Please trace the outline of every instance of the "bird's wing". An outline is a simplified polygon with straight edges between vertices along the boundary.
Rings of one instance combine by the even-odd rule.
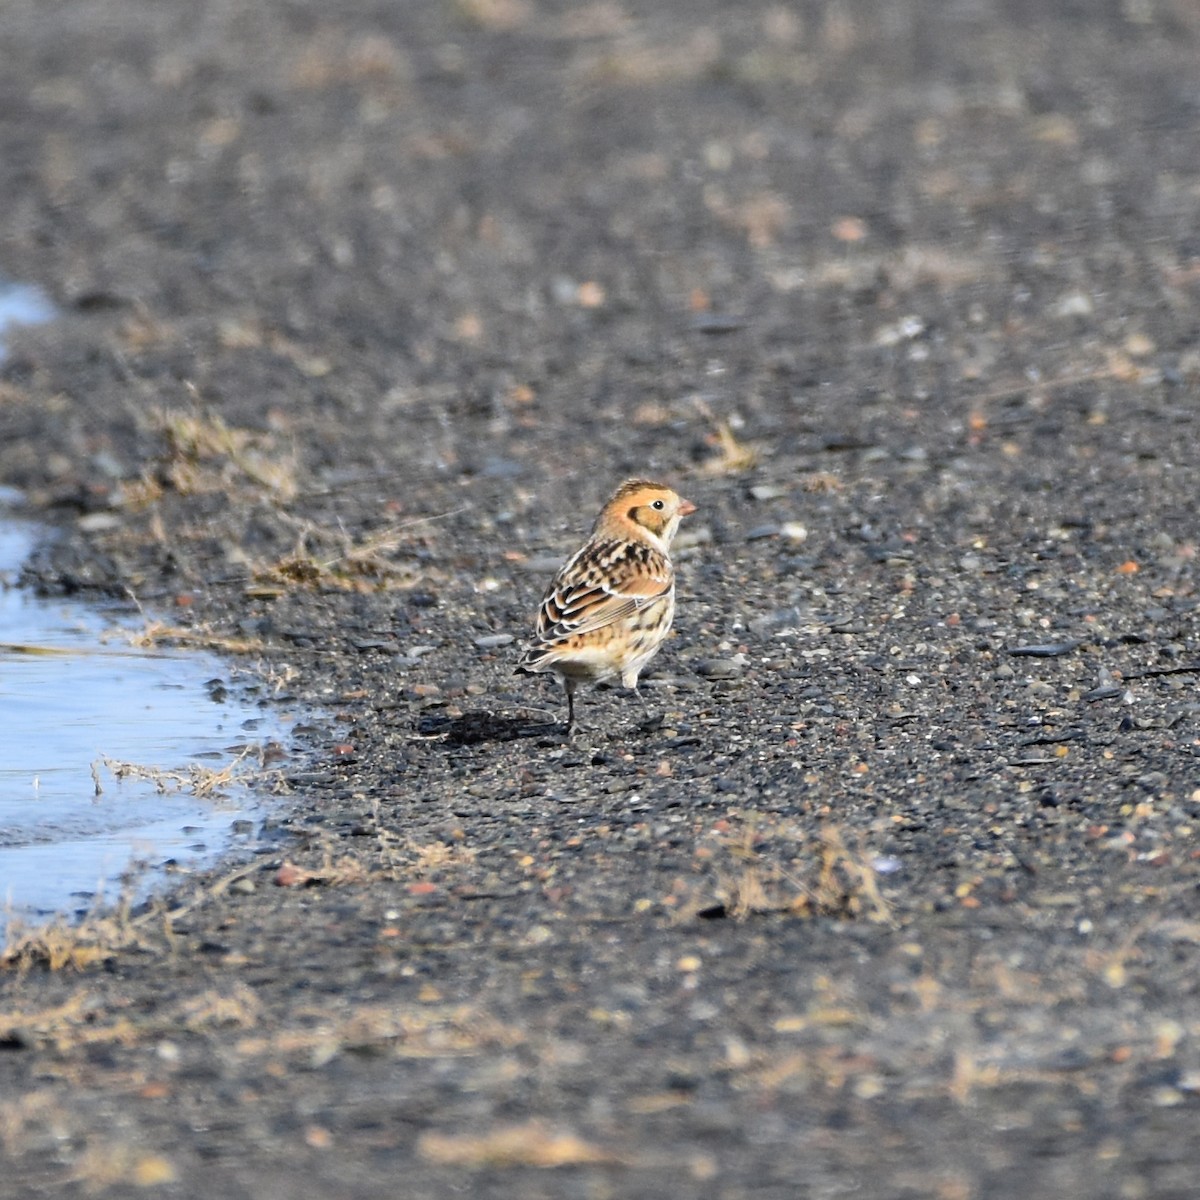
[[[673,572],[667,558],[653,548],[632,542],[590,542],[561,570],[543,599],[538,615],[537,636],[542,643],[557,642],[604,628],[663,598],[673,588]]]

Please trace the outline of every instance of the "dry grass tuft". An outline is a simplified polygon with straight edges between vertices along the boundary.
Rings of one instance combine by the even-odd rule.
[[[342,886],[379,880],[393,882],[422,883],[469,866],[476,860],[473,848],[455,843],[420,843],[397,834],[381,819],[380,806],[375,803],[373,816],[357,841],[362,848],[360,856],[344,853],[340,843],[332,839],[320,841],[318,856],[308,865],[288,861],[282,864],[275,876],[276,885],[289,887]]]
[[[359,860],[350,855],[335,857],[328,853],[319,865],[309,868],[298,865],[290,861],[284,861],[277,870],[273,881],[280,887],[311,887],[320,886],[333,887],[364,883],[373,879],[390,878],[389,873],[371,869]]]
[[[147,618],[141,628],[119,631],[130,646],[147,650],[162,646],[174,646],[185,645],[226,654],[264,654],[270,648],[260,640],[241,638],[220,634],[206,626],[186,627],[171,625],[159,620]]]
[[[711,430],[707,440],[715,449],[715,455],[700,465],[699,470],[703,475],[718,476],[741,473],[751,469],[759,462],[759,453],[755,448],[737,440],[730,419],[718,418],[704,400],[697,397],[692,401],[700,415],[709,423]]]
[[[441,1165],[479,1169],[528,1166],[546,1168],[595,1164],[615,1164],[623,1161],[621,1155],[567,1132],[554,1130],[541,1121],[534,1120],[520,1125],[502,1126],[480,1134],[445,1134],[430,1130],[422,1134],[417,1143],[418,1154],[428,1161]]]
[[[226,991],[211,989],[197,996],[188,999],[178,1008],[178,1025],[192,1032],[213,1028],[251,1029],[259,1025],[262,1015],[262,1005],[256,993],[246,985],[236,982]]]
[[[716,449],[715,455],[702,464],[700,469],[704,474],[717,476],[740,473],[750,470],[759,462],[759,456],[756,450],[738,440],[727,422],[720,422],[710,439]]]
[[[298,464],[293,452],[282,453],[275,447],[273,436],[231,426],[217,413],[165,409],[156,414],[155,423],[166,444],[166,451],[154,477],[160,485],[167,486],[184,495],[232,491],[249,487],[256,493],[265,492],[276,500],[288,503],[298,492]]]
[[[404,851],[412,856],[411,867],[416,874],[423,876],[447,869],[452,869],[471,865],[476,859],[476,850],[462,845],[436,842],[423,844],[407,837],[404,841]]]
[[[130,919],[128,899],[124,899],[111,913],[92,913],[73,925],[63,917],[38,927],[26,927],[16,920],[9,921],[4,948],[0,952],[0,969],[24,973],[36,968],[58,971],[70,970],[81,971],[112,960],[122,951],[144,946],[143,938],[136,924]]]
[[[890,909],[879,889],[877,874],[869,861],[862,855],[847,848],[841,830],[829,825],[821,832],[819,848],[819,869],[815,888],[808,893],[807,900],[815,914],[863,916],[876,921],[891,921]]]
[[[103,792],[100,772],[101,766],[119,781],[130,779],[147,781],[153,784],[158,794],[183,792],[200,798],[215,798],[224,796],[229,788],[255,786],[261,789],[269,782],[279,784],[280,772],[268,770],[265,765],[267,750],[262,744],[245,745],[225,766],[216,769],[192,763],[182,770],[168,770],[115,759],[103,754],[91,764],[91,772],[96,794]]]
[[[454,11],[466,24],[489,31],[508,31],[526,24],[536,13],[531,0],[455,0]]]
[[[140,1189],[156,1187],[175,1182],[177,1178],[176,1170],[169,1160],[160,1155],[146,1153],[131,1146],[113,1143],[106,1140],[89,1142],[74,1164],[67,1180],[80,1184],[85,1194],[93,1195],[131,1186]]]
[[[277,1029],[242,1037],[233,1044],[233,1052],[244,1058],[302,1058],[309,1066],[322,1065],[342,1053],[390,1053],[401,1058],[466,1057],[485,1051],[509,1050],[525,1042],[525,1033],[472,1007],[429,1004],[405,1008],[393,1004],[357,1006],[351,1013],[317,1008],[304,1014],[307,1023],[300,1027]]]
[[[85,993],[80,992],[63,1003],[46,1008],[30,1011],[10,1009],[0,1015],[0,1042],[20,1042],[43,1041],[69,1026],[78,1026],[86,1020],[91,1010],[91,1001]],[[6,1111],[11,1115],[11,1110],[0,1109],[0,1145],[4,1144]]]
[[[285,515],[285,519],[297,527],[297,541],[292,552],[273,563],[260,565],[254,570],[258,592],[275,587],[282,591],[294,586],[340,588],[347,590],[381,590],[391,588],[409,588],[429,582],[428,565],[396,561],[392,556],[403,547],[427,545],[429,524],[463,511],[459,509],[448,513],[410,519],[356,538],[340,527],[333,528]]]
[[[839,492],[843,490],[844,484],[838,476],[830,472],[822,471],[809,472],[801,478],[801,485],[804,491],[817,494]]]
[[[731,833],[720,845],[727,863],[716,868],[715,898],[726,914],[738,920],[765,913],[784,913],[804,917],[825,916],[887,922],[892,920],[890,908],[879,888],[877,875],[866,856],[848,848],[841,830],[828,825],[814,839],[793,828],[770,829],[752,818]],[[783,842],[800,842],[800,852],[791,854],[788,862],[772,861],[768,856]],[[692,913],[712,908],[711,898],[693,906]]]

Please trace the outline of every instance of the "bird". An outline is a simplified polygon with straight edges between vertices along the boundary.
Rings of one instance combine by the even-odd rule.
[[[555,673],[564,683],[568,707],[566,730],[568,736],[576,727],[574,698],[578,685],[619,679],[624,686],[637,692],[639,674],[660,648],[672,625],[675,606],[675,579],[669,549],[683,518],[696,511],[696,506],[662,483],[638,478],[623,482],[604,504],[584,545],[561,567],[544,595],[537,616],[535,640],[525,651],[516,669],[519,674]]]

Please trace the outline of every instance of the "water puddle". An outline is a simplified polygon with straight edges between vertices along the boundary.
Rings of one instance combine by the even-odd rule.
[[[51,320],[57,314],[54,305],[42,290],[32,285],[13,284],[0,277],[0,361],[4,358],[6,353],[5,334],[11,326],[40,324]]]
[[[40,599],[10,585],[41,531],[5,518],[0,510],[0,947],[9,921],[30,925],[62,911],[72,916],[121,897],[130,871],[138,870],[135,895],[143,895],[167,868],[200,866],[238,845],[252,849],[262,805],[243,782],[204,790],[212,775],[231,766],[257,775],[258,750],[277,729],[275,718],[228,684],[229,663],[206,652],[142,649],[131,644],[130,631],[145,627],[145,621],[73,601]],[[141,774],[145,768],[161,772],[154,779]]]

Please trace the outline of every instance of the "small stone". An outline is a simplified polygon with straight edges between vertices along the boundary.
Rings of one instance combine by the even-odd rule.
[[[909,315],[894,323],[881,328],[875,333],[874,344],[880,347],[889,347],[897,345],[902,342],[913,340],[925,332],[927,326],[924,320],[916,315]]]
[[[752,541],[761,540],[777,536],[781,531],[781,526],[778,524],[766,524],[754,527],[745,533],[745,541]]]
[[[797,628],[804,622],[804,616],[796,606],[777,610],[754,618],[749,622],[748,627],[751,633],[758,637],[765,637],[770,636],[780,630],[793,629]]]
[[[1084,317],[1092,315],[1094,308],[1093,302],[1087,294],[1080,291],[1076,291],[1065,295],[1056,303],[1052,311],[1060,318],[1077,317]]]
[[[81,517],[77,522],[77,526],[82,533],[95,533],[106,532],[119,527],[122,523],[121,517],[117,514],[106,512],[94,512]]]
[[[1009,647],[1007,652],[1011,655],[1016,656],[1046,658],[1064,656],[1078,649],[1082,643],[1077,641],[1055,643]]]
[[[749,494],[754,500],[762,502],[787,496],[787,489],[776,485],[760,484],[749,487]]]
[[[514,636],[506,633],[481,636],[474,639],[474,645],[479,649],[483,650],[499,648],[511,644],[515,640]]]
[[[737,678],[743,671],[745,664],[745,655],[739,655],[731,658],[721,658],[707,659],[700,662],[696,669],[698,674],[705,678],[715,680],[724,680]]]

